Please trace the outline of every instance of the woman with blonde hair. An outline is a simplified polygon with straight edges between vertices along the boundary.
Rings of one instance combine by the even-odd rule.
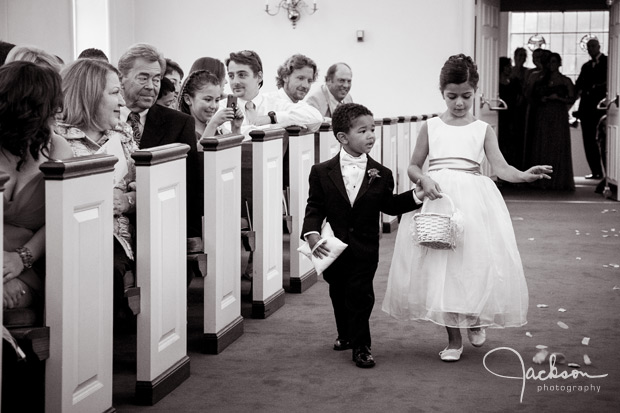
[[[120,160],[115,164],[114,181],[114,297],[115,315],[126,319],[128,307],[122,305],[124,292],[128,288],[134,285],[134,230],[129,215],[135,212],[135,167],[131,154],[138,149],[130,126],[120,121],[120,108],[125,105],[121,92],[119,73],[111,64],[100,60],[90,59],[78,59],[61,71],[65,105],[60,122],[56,125],[56,132],[67,140],[75,156],[84,156],[99,153],[113,154]]]
[[[11,49],[7,55],[5,63],[8,63],[14,61],[28,61],[40,65],[44,65],[52,68],[58,72],[62,69],[63,63],[58,57],[51,54],[42,49],[35,46],[16,46]]]

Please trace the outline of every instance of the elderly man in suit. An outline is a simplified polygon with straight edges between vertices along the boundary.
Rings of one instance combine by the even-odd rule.
[[[331,118],[335,110],[340,104],[353,102],[350,92],[352,81],[352,72],[350,66],[345,63],[336,63],[329,67],[325,79],[325,84],[318,89],[309,94],[305,100],[308,104],[318,109],[322,116],[326,118]]]
[[[194,118],[178,111],[155,104],[157,99],[163,74],[166,68],[166,62],[162,54],[154,46],[147,44],[134,44],[119,58],[118,67],[121,74],[121,90],[127,106],[121,108],[121,120],[125,121],[133,128],[134,138],[140,149],[144,149],[171,143],[181,143],[189,145],[190,149],[187,158],[187,222],[188,252],[201,250],[201,243],[199,239],[202,235],[202,204],[199,175],[199,160],[196,147]]]
[[[605,98],[607,91],[607,57],[600,52],[600,43],[595,37],[587,42],[587,51],[592,59],[582,65],[580,74],[576,82],[576,91],[581,98],[578,111],[578,116],[581,122],[582,133],[585,153],[587,161],[591,170],[591,174],[587,175],[585,179],[602,179],[603,175],[601,153],[597,141],[597,127],[600,120],[605,112],[597,109],[598,102]]]

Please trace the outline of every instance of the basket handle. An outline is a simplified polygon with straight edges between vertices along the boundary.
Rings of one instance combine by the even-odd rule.
[[[441,192],[442,198],[436,198],[435,200],[444,199],[444,198],[448,200],[450,204],[452,213],[456,212],[455,211],[455,208],[453,202],[451,198],[448,194]],[[423,214],[426,210],[427,204],[433,201],[425,197],[421,211]]]

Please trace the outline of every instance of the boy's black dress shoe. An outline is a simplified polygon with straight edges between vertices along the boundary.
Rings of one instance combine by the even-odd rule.
[[[354,349],[352,354],[352,358],[355,363],[357,367],[364,368],[371,368],[375,366],[375,362],[369,348],[366,346],[362,346],[364,347]]]
[[[337,338],[334,343],[333,349],[337,351],[342,351],[346,350],[351,349],[350,343],[348,340],[340,339],[342,338]]]
[[[594,179],[599,180],[597,179],[602,179],[602,175],[600,174],[589,174],[585,176],[585,179]]]

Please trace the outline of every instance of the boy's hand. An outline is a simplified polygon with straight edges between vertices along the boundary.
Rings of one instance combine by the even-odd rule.
[[[421,201],[425,200],[424,199],[425,194],[423,189],[421,185],[418,183],[415,188],[414,191],[417,198]]]
[[[314,233],[307,236],[307,241],[313,254],[316,258],[320,258],[327,257],[330,251],[324,244],[324,239],[321,238],[319,234],[314,234]]]

